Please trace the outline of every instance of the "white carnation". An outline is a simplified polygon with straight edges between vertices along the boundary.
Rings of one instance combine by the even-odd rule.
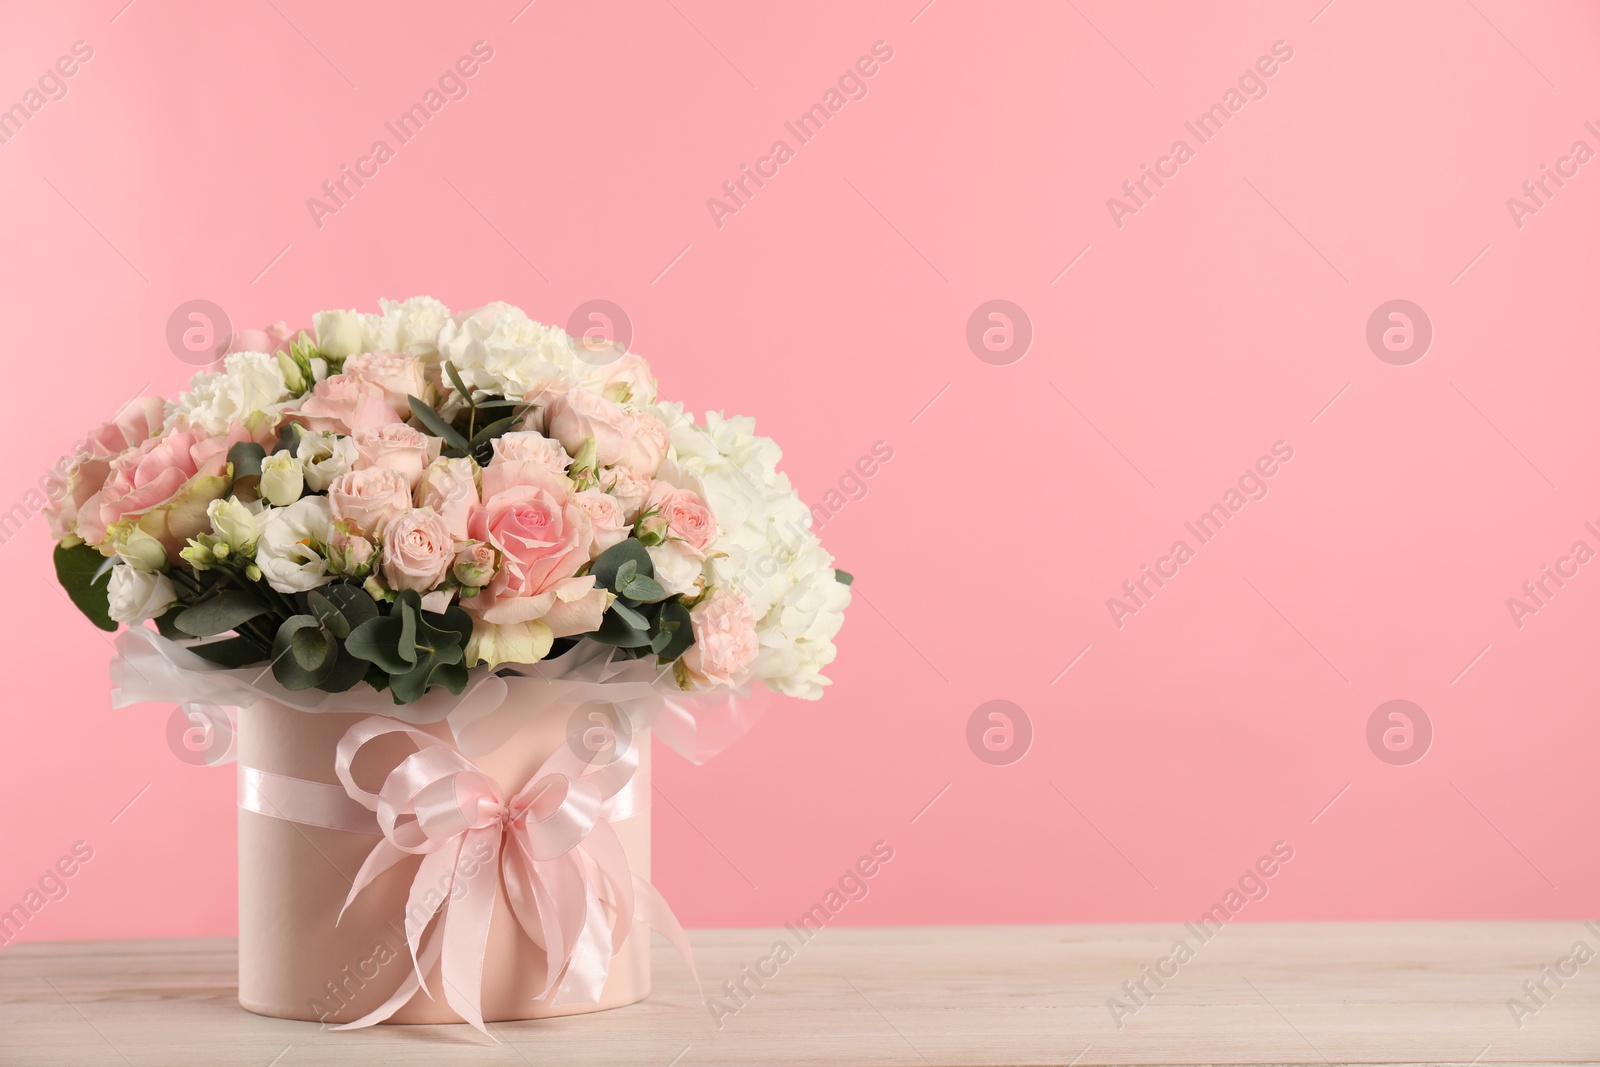
[[[466,387],[479,399],[492,395],[521,398],[538,383],[572,384],[578,379],[576,347],[564,330],[538,323],[510,304],[496,303],[465,313],[445,323],[437,338],[438,358],[452,362]],[[458,406],[453,386],[447,379],[443,384],[447,399],[446,408]]]
[[[326,584],[330,580],[327,561],[323,553],[333,534],[331,510],[327,496],[308,496],[287,507],[267,509],[258,520],[260,531],[255,558],[264,578],[273,589],[286,594],[301,592]]]
[[[256,352],[238,352],[226,356],[222,372],[197,374],[191,381],[190,390],[180,395],[169,414],[187,416],[192,423],[215,435],[226,434],[233,422],[256,426],[274,418],[291,397],[282,370],[275,356]]]
[[[451,312],[445,304],[431,297],[417,296],[401,302],[380,299],[386,321],[391,318],[395,325],[397,334],[392,347],[386,350],[427,358],[437,357],[439,335],[446,324],[451,321]]]

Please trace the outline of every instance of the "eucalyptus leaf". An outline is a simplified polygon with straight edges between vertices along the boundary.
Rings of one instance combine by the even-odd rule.
[[[331,673],[337,661],[337,646],[324,638],[323,647],[326,653],[314,669],[304,666],[298,646],[304,640],[298,637],[302,632],[311,631],[321,637],[318,620],[310,615],[295,615],[286,620],[279,628],[273,642],[271,667],[275,679],[287,689],[297,691],[314,688]]]
[[[408,396],[413,415],[435,436],[439,437],[449,446],[461,454],[469,453],[473,447],[454,427],[429,405],[415,396]]]
[[[214,636],[234,630],[244,623],[268,612],[269,608],[254,596],[241,590],[225,588],[183,610],[173,621],[174,626],[185,634],[200,637]]]
[[[653,577],[653,566],[645,547],[635,538],[630,537],[606,550],[594,561],[591,571],[600,585],[613,592],[620,592],[617,582],[618,573],[624,564],[631,561],[635,566],[635,573]]]
[[[228,668],[244,667],[267,659],[269,654],[255,638],[236,636],[221,640],[189,645],[187,649],[202,658]]]
[[[675,599],[663,604],[656,619],[657,635],[668,634],[669,638],[659,650],[652,642],[652,647],[662,662],[674,661],[683,655],[694,643],[692,619],[689,610],[679,601]]]

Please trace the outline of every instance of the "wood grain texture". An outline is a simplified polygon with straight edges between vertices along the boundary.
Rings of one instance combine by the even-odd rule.
[[[237,1007],[235,943],[215,940],[19,944],[0,952],[0,1064],[291,1067],[304,1064],[636,1065],[686,1067],[713,1064],[1135,1064],[1566,1063],[1600,1061],[1600,958],[1582,968],[1517,1027],[1507,1002],[1582,939],[1594,948],[1600,937],[1577,921],[1529,923],[1257,924],[1227,928],[1205,944],[1177,926],[834,928],[820,932],[718,1028],[670,949],[655,946],[656,992],[643,1004],[603,1013],[491,1027],[504,1044],[496,1046],[465,1026],[382,1026],[354,1033],[252,1015]],[[767,955],[786,930],[693,931],[692,935],[707,994],[723,995],[723,985]],[[1121,987],[1168,953],[1186,935],[1195,956],[1119,1029],[1106,1003],[1113,995],[1134,1006]]]

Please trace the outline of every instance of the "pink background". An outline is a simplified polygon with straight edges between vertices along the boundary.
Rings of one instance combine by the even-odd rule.
[[[146,385],[171,393],[195,370],[168,351],[165,322],[185,300],[216,300],[243,326],[428,292],[459,308],[505,298],[554,323],[591,298],[622,305],[668,396],[749,415],[787,448],[786,471],[815,504],[880,440],[894,454],[821,531],[859,583],[825,701],[780,702],[738,747],[699,770],[659,750],[656,880],[690,926],[778,924],[801,914],[880,838],[896,855],[839,923],[1180,920],[1200,915],[1279,839],[1296,851],[1243,919],[1578,917],[1599,912],[1596,619],[1600,564],[1590,563],[1519,630],[1505,601],[1600,522],[1593,315],[1600,163],[1590,163],[1519,229],[1505,203],[1600,120],[1600,14],[1584,3],[1320,1],[1183,4],[933,3],[501,2],[443,13],[386,5],[107,2],[12,11],[0,40],[0,105],[17,100],[79,39],[95,54],[0,151],[8,407],[0,509],[11,507],[80,434]],[[231,933],[235,924],[233,772],[183,764],[166,747],[169,707],[107,708],[107,643],[55,591],[43,518],[0,547],[7,708],[0,757],[0,910],[81,839],[95,857],[25,929],[26,939]],[[315,226],[305,203],[481,39],[494,59],[338,213]],[[1105,603],[1281,439],[1295,457],[1120,630]],[[880,39],[894,58],[735,215],[714,223],[705,202],[776,139]],[[1294,50],[1254,100],[1119,229],[1105,201],[1160,156],[1278,40]],[[1376,759],[1364,732],[1374,707],[1396,697],[1420,704],[1435,730],[1427,756],[1405,767]],[[1436,334],[1424,358],[1406,367],[1379,361],[1364,338],[1374,308],[1401,297],[1424,307]],[[1033,727],[1031,751],[1008,767],[979,761],[966,741],[973,709],[996,698],[1020,705]],[[1023,359],[991,366],[968,349],[967,318],[994,297],[1021,305],[1035,334]]]

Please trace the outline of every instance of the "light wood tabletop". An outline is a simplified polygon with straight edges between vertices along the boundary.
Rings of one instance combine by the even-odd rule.
[[[1259,924],[1223,928],[1206,943],[1182,926],[1094,926],[824,929],[782,965],[770,960],[774,941],[794,936],[778,930],[699,930],[691,934],[711,1009],[697,996],[685,968],[664,944],[656,945],[656,992],[643,1004],[598,1014],[491,1026],[499,1046],[469,1028],[380,1026],[353,1033],[256,1016],[238,1008],[232,940],[21,943],[0,951],[0,1064],[291,1066],[310,1064],[630,1065],[689,1067],[712,1064],[1166,1064],[1535,1063],[1600,1061],[1600,958],[1575,959],[1576,943],[1600,948],[1600,926],[1575,922]],[[729,997],[723,983],[740,980],[746,967],[771,974],[749,997]]]

